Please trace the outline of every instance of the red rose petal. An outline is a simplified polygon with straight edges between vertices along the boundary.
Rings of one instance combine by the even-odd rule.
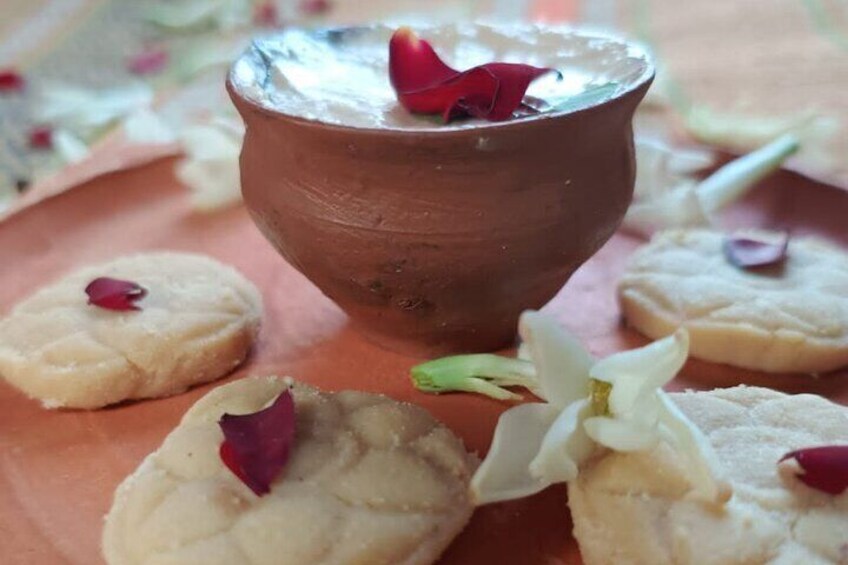
[[[0,93],[14,93],[22,91],[25,86],[25,81],[22,75],[12,69],[2,69],[0,72]]]
[[[169,55],[167,51],[161,48],[154,48],[145,49],[129,58],[127,61],[127,69],[131,72],[138,75],[143,75],[154,74],[162,71],[168,63]]]
[[[48,149],[52,148],[52,129],[47,126],[36,126],[30,130],[28,135],[29,147],[36,149]]]
[[[763,267],[781,263],[786,259],[789,241],[789,232],[783,232],[779,240],[764,240],[741,236],[733,236],[726,239],[724,245],[724,253],[728,260],[734,265],[743,269]]]
[[[824,446],[795,450],[783,456],[779,462],[792,458],[796,460],[804,472],[796,475],[798,479],[810,487],[832,495],[838,495],[848,490],[848,445],[840,446]]]
[[[443,62],[429,43],[421,39],[410,29],[403,27],[394,32],[389,45],[389,71],[390,81],[401,104],[410,112],[428,114],[441,114],[446,123],[454,118],[468,115],[492,121],[502,121],[511,118],[514,112],[523,106],[522,102],[527,89],[532,81],[546,73],[555,71],[551,69],[511,63],[491,63],[478,66],[461,73]]]
[[[308,15],[318,15],[326,13],[332,9],[332,3],[328,0],[301,0],[299,7],[301,12]]]
[[[294,401],[290,391],[286,390],[268,407],[255,413],[242,415],[224,414],[218,422],[225,438],[219,449],[219,454],[224,464],[247,486],[258,496],[268,493],[273,482],[287,463],[295,437],[296,423]]]
[[[263,27],[279,27],[279,13],[276,3],[272,0],[267,0],[256,5],[253,15],[253,23],[258,26]]]
[[[135,303],[147,294],[147,290],[134,282],[105,277],[101,277],[94,280],[86,286],[85,291],[89,298],[88,303],[105,309],[118,311],[141,310]]]

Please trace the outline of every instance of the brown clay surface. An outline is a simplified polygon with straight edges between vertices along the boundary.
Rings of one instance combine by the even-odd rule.
[[[390,349],[430,355],[495,349],[511,343],[520,312],[547,303],[581,264],[606,242],[622,219],[631,198],[635,170],[631,124],[632,114],[651,82],[640,77],[623,96],[573,114],[538,117],[489,127],[429,131],[347,128],[294,118],[264,109],[242,97],[231,82],[227,87],[247,126],[241,161],[242,185],[246,203],[261,231],[290,263],[337,303],[367,336]]]
[[[498,415],[508,405],[469,395],[431,396],[416,392],[410,384],[407,370],[419,360],[379,350],[352,330],[345,315],[273,251],[241,208],[206,217],[191,212],[184,191],[171,175],[171,162],[163,161],[140,169],[109,175],[32,207],[0,224],[0,308],[2,312],[40,285],[74,267],[133,251],[166,248],[206,253],[239,268],[263,291],[266,307],[264,326],[253,359],[232,378],[253,374],[288,374],[327,390],[354,389],[379,392],[424,406],[462,437],[470,449],[485,453]],[[0,524],[4,564],[98,564],[102,521],[116,486],[175,426],[187,408],[214,385],[203,386],[173,398],[129,404],[98,412],[49,412],[0,383]],[[440,563],[466,565],[579,563],[563,488],[555,487],[528,499],[480,508]],[[546,308],[599,355],[646,342],[620,325],[613,289],[624,260],[640,242],[617,234],[571,281]],[[797,233],[819,234],[848,248],[848,194],[787,174],[769,180],[727,216],[732,225],[789,226]],[[815,379],[796,375],[769,376],[691,361],[674,387],[710,388],[743,382],[776,387],[790,392],[813,391],[848,405],[848,370]]]

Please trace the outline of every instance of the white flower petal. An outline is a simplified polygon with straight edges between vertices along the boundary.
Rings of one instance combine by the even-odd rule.
[[[594,360],[577,340],[564,331],[552,318],[535,311],[526,311],[521,316],[519,323],[519,333],[536,368],[540,389],[534,393],[556,406],[565,407],[573,402],[586,397],[589,391],[588,384],[588,374]]]
[[[124,132],[128,140],[134,143],[145,144],[169,144],[175,142],[177,137],[174,131],[165,120],[148,108],[142,108],[133,112],[124,120],[123,124]]]
[[[68,130],[64,129],[58,129],[53,131],[52,136],[52,141],[54,149],[64,162],[69,164],[81,161],[89,155],[89,148],[85,143]]]
[[[528,496],[542,490],[552,483],[546,479],[532,476],[529,471],[530,462],[536,457],[547,432],[559,414],[559,410],[554,406],[544,403],[529,403],[513,407],[502,414],[497,424],[488,454],[472,478],[470,486],[473,498],[478,505]]]
[[[239,202],[241,198],[240,185],[239,156],[241,148],[241,138],[239,132],[233,130],[237,125],[218,122],[188,127],[181,133],[180,138],[187,157],[178,164],[175,170],[178,178],[192,190],[192,203],[198,209],[206,211],[222,208]]]
[[[80,138],[89,138],[105,127],[138,109],[147,107],[153,102],[153,91],[147,84],[137,82],[120,87],[108,89],[89,89],[58,83],[47,84],[41,92],[33,112],[38,120],[68,130]]]
[[[649,235],[656,230],[689,227],[703,227],[711,225],[711,218],[704,209],[696,191],[696,184],[687,181],[680,183],[677,187],[650,198],[646,198],[634,202],[627,211],[623,223],[624,228],[633,232],[644,235]]]
[[[667,192],[672,191],[682,183],[691,180],[692,175],[711,166],[714,161],[714,156],[711,151],[703,149],[681,149],[673,147],[665,143],[660,139],[655,137],[640,135],[635,138],[636,159],[638,164],[634,192],[634,197],[637,201],[643,198],[656,198]]]
[[[672,335],[639,348],[611,355],[595,364],[591,369],[590,374],[592,378],[613,384],[609,397],[609,408],[612,414],[627,414],[640,408],[634,404],[641,398],[671,381],[683,366],[688,356],[689,340],[688,332],[681,328]]]
[[[721,464],[711,444],[698,427],[686,417],[663,391],[658,391],[657,395],[660,407],[659,418],[666,431],[673,446],[687,458],[689,463],[688,468],[693,485],[692,497],[718,503],[723,503],[729,500],[733,493],[732,486],[724,479]]]
[[[585,419],[583,426],[588,436],[597,443],[616,451],[626,452],[647,450],[655,446],[661,439],[660,432],[657,426],[640,426],[631,421],[623,420],[602,416]]]
[[[542,442],[539,452],[530,464],[529,469],[532,476],[545,479],[552,483],[570,481],[576,479],[580,467],[593,453],[595,446],[583,428],[583,421],[591,416],[591,407],[589,399],[584,399],[568,405],[559,415],[547,432]]]

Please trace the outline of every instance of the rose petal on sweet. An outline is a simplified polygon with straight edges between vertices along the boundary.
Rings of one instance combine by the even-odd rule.
[[[88,303],[105,309],[118,311],[141,310],[135,303],[147,294],[147,290],[134,282],[106,277],[100,277],[90,282],[85,288],[85,292],[88,296]]]
[[[279,26],[280,22],[278,9],[276,3],[272,0],[267,0],[256,5],[253,14],[253,23],[258,26],[271,28]]]
[[[838,495],[848,490],[848,445],[814,447],[796,450],[788,453],[780,459],[779,463],[793,458],[802,469],[804,473],[797,473],[796,477],[802,482],[810,487],[832,495]]]
[[[541,491],[552,483],[547,477],[530,475],[529,465],[537,455],[547,432],[559,414],[559,410],[554,406],[546,403],[527,403],[512,408],[503,413],[499,418],[488,454],[472,478],[470,485],[471,493],[477,505],[525,497]]]
[[[127,61],[127,69],[131,72],[137,75],[146,75],[158,73],[162,71],[168,63],[169,59],[169,53],[165,49],[157,47],[153,47],[145,49],[130,57]]]
[[[24,77],[19,73],[13,69],[0,69],[0,94],[7,93],[16,93],[22,91],[26,85]]]
[[[31,129],[28,134],[28,142],[30,147],[34,149],[49,149],[53,147],[52,130],[49,126],[36,126]]]
[[[729,262],[735,266],[744,269],[749,269],[776,265],[782,263],[786,258],[790,236],[788,231],[783,231],[774,238],[763,239],[751,236],[731,236],[726,239],[723,247],[724,253]]]
[[[536,311],[525,311],[519,319],[519,334],[522,340],[522,347],[526,350],[536,369],[540,390],[532,392],[558,407],[565,407],[589,394],[589,373],[594,360],[578,341],[562,329],[553,318]]]
[[[450,67],[441,60],[428,41],[420,39],[409,27],[402,27],[395,31],[390,40],[389,47],[389,75],[392,86],[400,94],[406,94],[426,89],[443,83],[458,76],[460,72]]]
[[[271,405],[255,413],[239,415],[225,414],[218,421],[225,438],[218,452],[222,461],[240,480],[258,496],[270,492],[271,485],[286,465],[295,439],[296,421],[294,401],[290,391],[286,390],[276,398]]]

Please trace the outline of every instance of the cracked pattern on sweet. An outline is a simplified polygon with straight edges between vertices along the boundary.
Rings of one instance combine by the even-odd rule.
[[[83,268],[42,289],[16,306],[0,324],[0,376],[28,395],[41,400],[46,407],[95,408],[128,399],[155,397],[178,393],[193,385],[221,377],[244,360],[255,338],[261,318],[261,298],[253,285],[233,269],[206,257],[190,254],[161,252],[124,257],[105,264]],[[137,282],[148,290],[147,296],[138,303],[142,310],[127,312],[108,311],[88,304],[84,289],[90,281],[103,275]]]
[[[692,356],[767,371],[826,371],[848,364],[848,256],[843,251],[812,239],[800,238],[791,240],[786,262],[782,267],[748,271],[732,266],[725,258],[722,249],[724,237],[721,233],[702,230],[675,230],[659,234],[647,245],[635,253],[619,283],[622,306],[629,323],[650,337],[659,338],[681,325],[690,329]]]
[[[848,542],[848,492],[834,497],[807,487],[790,475],[782,476],[776,463],[785,453],[799,448],[831,444],[848,444],[848,409],[813,395],[787,395],[767,389],[750,387],[673,394],[672,398],[686,415],[703,431],[714,446],[735,494],[725,509],[716,509],[695,501],[683,499],[689,487],[685,466],[666,445],[646,454],[609,454],[581,473],[579,481],[569,489],[576,530],[587,563],[629,563],[644,559],[658,564],[781,564],[800,563],[845,564],[843,548]],[[596,542],[631,536],[641,539],[638,543],[602,547]]]
[[[466,489],[477,460],[466,453],[461,441],[422,409],[381,396],[349,391],[331,394],[296,384],[293,389],[298,430],[292,456],[268,495],[257,497],[222,464],[217,451],[223,437],[217,422],[223,413],[252,413],[266,406],[286,388],[287,380],[273,377],[245,379],[213,390],[190,410],[180,424],[119,488],[104,531],[104,554],[111,565],[138,565],[190,563],[219,564],[412,564],[433,562],[470,518],[473,507]]]

